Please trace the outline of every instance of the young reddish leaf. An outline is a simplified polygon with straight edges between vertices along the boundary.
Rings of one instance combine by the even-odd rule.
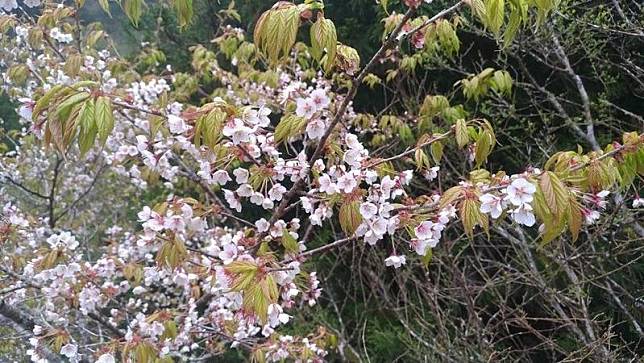
[[[357,228],[362,222],[362,217],[359,210],[359,201],[353,201],[351,202],[346,202],[341,205],[339,213],[339,219],[341,227],[344,233],[348,236],[352,236]]]

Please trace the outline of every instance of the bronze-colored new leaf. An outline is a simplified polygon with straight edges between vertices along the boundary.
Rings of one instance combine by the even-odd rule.
[[[344,233],[348,236],[352,236],[357,228],[362,222],[362,217],[359,211],[359,202],[357,201],[347,203],[343,203],[340,208],[339,215],[339,219],[341,227]]]
[[[564,184],[558,177],[556,174],[550,171],[547,171],[542,174],[539,181],[539,185],[543,193],[545,200],[550,211],[555,216],[560,217],[567,210],[569,202],[569,193],[567,188]]]

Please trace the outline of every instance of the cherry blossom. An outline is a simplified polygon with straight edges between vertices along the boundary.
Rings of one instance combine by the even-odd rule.
[[[406,257],[403,255],[392,255],[385,259],[385,265],[388,266],[392,266],[397,269],[406,264]]]
[[[481,212],[490,214],[493,219],[497,219],[502,214],[503,210],[503,200],[502,198],[489,193],[485,193],[487,194],[482,195],[479,199],[482,203],[480,208]]]
[[[438,173],[440,169],[439,165],[438,166],[432,167],[427,170],[426,169],[423,173],[424,178],[428,181],[432,181],[436,178],[438,177]]]
[[[591,225],[595,223],[601,216],[601,214],[596,210],[592,210],[587,208],[583,208],[582,210],[582,214],[584,218],[584,223],[587,225]]]
[[[299,98],[297,101],[296,115],[303,118],[307,119],[311,119],[317,111],[317,105],[313,100],[309,99]]]
[[[378,207],[374,204],[369,202],[365,202],[367,203],[362,203],[360,207],[360,212],[363,218],[367,220],[371,219],[376,215],[378,211]]]
[[[249,174],[248,170],[242,168],[238,168],[233,171],[233,175],[235,176],[235,182],[239,184],[243,184],[247,182],[248,180]]]
[[[23,3],[28,7],[32,8],[37,7],[41,4],[41,0],[23,0]]]
[[[17,9],[18,7],[17,1],[15,0],[0,0],[0,8],[1,8],[8,12],[12,11],[13,9]]]
[[[70,343],[63,346],[60,351],[60,354],[65,356],[71,359],[76,358],[77,354],[78,348],[75,344]]]
[[[315,119],[308,123],[306,127],[306,130],[308,137],[314,140],[317,140],[322,138],[326,130],[326,124],[321,120]]]
[[[435,239],[437,235],[437,231],[436,227],[437,225],[431,221],[424,221],[414,229],[415,234],[418,239],[425,240]]]
[[[331,101],[327,94],[326,90],[322,89],[317,89],[312,92],[311,91],[310,97],[311,101],[316,105],[316,110],[320,110],[324,109],[328,107]]]
[[[114,357],[112,354],[106,353],[107,354],[102,354],[96,361],[95,363],[113,363],[115,362],[115,358]]]
[[[347,173],[338,178],[337,185],[338,189],[344,192],[345,193],[350,193],[356,188],[358,183],[355,177],[355,176],[350,173]]]
[[[596,208],[605,209],[608,202],[604,199],[610,194],[610,191],[604,190],[597,193],[584,196],[584,198],[587,202],[591,204]]]
[[[187,131],[188,127],[184,121],[180,117],[173,115],[169,115],[168,118],[168,125],[171,132],[177,134],[181,134]]]
[[[79,243],[73,235],[69,232],[62,232],[59,234],[54,234],[47,238],[47,243],[53,248],[65,248],[70,250],[74,250],[78,247]]]
[[[257,109],[250,109],[247,113],[246,117],[249,123],[262,127],[266,127],[270,124],[270,120],[268,116],[271,114],[271,109],[265,106],[261,106]]]
[[[511,215],[514,221],[525,226],[530,227],[534,225],[536,221],[535,217],[533,213],[533,208],[528,204],[523,204],[516,208],[511,211]]]
[[[536,187],[530,182],[523,178],[518,178],[509,185],[506,190],[507,195],[505,199],[511,203],[516,206],[521,206],[526,203],[531,203],[533,199],[533,195],[536,191]]]
[[[62,33],[58,27],[55,27],[50,30],[49,36],[57,41],[61,43],[70,43],[73,39],[72,35],[70,34]]]
[[[253,131],[250,127],[246,126],[241,119],[235,119],[231,125],[226,125],[223,130],[223,135],[231,138],[234,145],[238,145],[242,143],[250,141],[250,138]]]
[[[633,200],[632,205],[633,208],[639,208],[644,207],[644,198],[637,198]]]

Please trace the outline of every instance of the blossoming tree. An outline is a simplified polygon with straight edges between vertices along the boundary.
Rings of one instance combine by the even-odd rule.
[[[395,269],[410,263],[429,265],[446,228],[461,228],[468,239],[478,238],[502,221],[520,226],[546,244],[567,233],[576,240],[586,225],[599,219],[610,194],[621,194],[644,173],[644,136],[633,131],[602,149],[555,152],[545,164],[516,174],[485,170],[486,160],[498,142],[493,124],[442,95],[423,95],[422,107],[402,118],[355,112],[352,103],[363,84],[370,85],[392,81],[400,70],[412,68],[436,55],[450,56],[460,51],[456,30],[464,20],[480,22],[498,41],[499,48],[510,43],[523,26],[544,24],[557,2],[551,1],[460,0],[434,14],[422,15],[427,2],[404,0],[404,13],[391,12],[385,20],[382,46],[368,61],[361,60],[356,50],[339,42],[334,23],[325,16],[323,0],[279,1],[258,18],[251,41],[241,29],[226,26],[213,44],[194,46],[191,75],[163,67],[163,54],[149,47],[133,63],[120,57],[99,25],[83,26],[77,17],[83,1],[62,4],[0,0],[1,64],[4,92],[19,103],[22,129],[10,132],[11,148],[0,159],[3,211],[0,227],[2,288],[0,314],[30,336],[28,355],[34,360],[162,362],[213,357],[237,351],[257,361],[323,361],[337,346],[337,337],[323,327],[302,337],[284,333],[296,310],[315,305],[323,292],[310,258],[348,244],[363,244],[392,251],[381,263]],[[478,100],[492,94],[506,98],[512,94],[513,78],[504,70],[486,69],[457,83],[465,99]],[[440,182],[447,153],[466,159],[469,169],[453,186]],[[137,25],[144,7],[142,0],[126,0],[120,3],[131,22]],[[191,22],[192,2],[188,0],[171,1],[183,28]],[[323,244],[312,248],[311,239],[321,230],[332,230]],[[155,205],[137,205],[140,195],[155,192]],[[390,62],[386,81],[374,74],[376,66]],[[94,201],[106,189],[116,198]],[[110,11],[109,1],[98,0],[103,9]],[[308,29],[306,44],[296,41]]]

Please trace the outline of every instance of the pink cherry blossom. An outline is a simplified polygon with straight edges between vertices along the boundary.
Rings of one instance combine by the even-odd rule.
[[[308,120],[312,118],[317,111],[317,106],[311,99],[307,99],[299,98],[296,102],[297,106],[296,111],[296,115],[304,118]]]

